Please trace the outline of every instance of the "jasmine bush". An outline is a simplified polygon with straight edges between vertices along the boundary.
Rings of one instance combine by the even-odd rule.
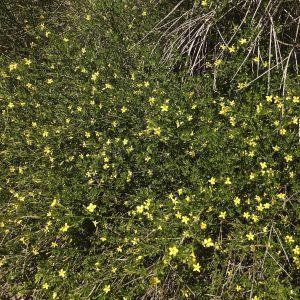
[[[155,41],[140,41],[168,9],[166,3],[137,4],[130,1],[103,2],[83,5],[78,14],[70,17],[67,28],[62,28],[44,14],[31,29],[33,42],[26,54],[2,55],[0,100],[1,118],[0,203],[1,207],[0,294],[4,300],[15,296],[33,299],[297,299],[299,295],[300,244],[299,237],[299,129],[299,77],[294,73],[286,78],[284,94],[280,87],[283,74],[274,72],[270,83],[267,79],[253,80],[257,77],[249,70],[230,84],[227,79],[233,67],[241,61],[241,55],[233,56],[230,63],[221,66],[217,92],[213,73],[190,78],[183,72],[169,72],[168,67],[158,67],[161,51],[152,52]]]

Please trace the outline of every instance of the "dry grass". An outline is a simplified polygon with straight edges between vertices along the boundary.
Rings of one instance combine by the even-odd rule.
[[[172,9],[168,15],[157,24],[153,30],[161,34],[157,44],[163,44],[163,55],[161,60],[162,64],[168,64],[172,67],[179,64],[187,66],[190,74],[206,70],[208,62],[212,62],[226,57],[228,48],[233,45],[238,46],[237,40],[242,38],[246,32],[247,43],[243,50],[244,58],[232,76],[232,81],[239,73],[245,64],[252,64],[252,68],[259,78],[267,74],[270,82],[271,70],[278,69],[282,71],[282,83],[284,87],[287,76],[290,67],[299,74],[298,66],[300,45],[299,41],[300,13],[300,7],[298,1],[269,0],[268,2],[260,0],[242,0],[226,3],[209,1],[207,6],[203,7],[199,1],[195,1],[191,8],[182,7],[189,1],[181,1]],[[258,64],[250,60],[255,55],[259,58]],[[263,60],[268,62],[267,70],[261,66]],[[226,48],[220,46],[225,44]]]

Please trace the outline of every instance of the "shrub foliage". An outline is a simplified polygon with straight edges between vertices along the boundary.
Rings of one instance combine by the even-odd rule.
[[[275,72],[267,87],[268,79],[254,80],[256,76],[250,72],[242,74],[233,85],[225,81],[233,68],[241,62],[241,56],[232,57],[231,62],[219,69],[224,80],[217,94],[214,90],[214,74],[192,77],[157,66],[160,56],[159,50],[151,55],[156,40],[148,43],[138,42],[168,8],[165,2],[147,3],[128,1],[87,2],[75,16],[70,15],[66,28],[59,26],[56,19],[38,17],[31,29],[33,44],[23,52],[1,56],[0,105],[1,116],[0,169],[1,244],[0,257],[0,297],[7,300],[16,296],[31,299],[279,299],[296,299],[299,295],[300,243],[299,234],[299,177],[300,163],[299,108],[300,102],[299,83],[296,74],[287,76],[285,94],[280,90],[281,74]],[[254,81],[250,86],[241,83]]]

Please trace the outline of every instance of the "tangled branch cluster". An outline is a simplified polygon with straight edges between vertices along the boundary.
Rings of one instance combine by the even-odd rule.
[[[156,25],[155,30],[160,32],[160,41],[164,46],[162,60],[164,64],[169,63],[173,66],[179,63],[187,65],[190,74],[205,70],[210,62],[215,62],[239,50],[242,45],[243,60],[235,71],[234,78],[246,63],[251,61],[251,57],[256,56],[258,61],[256,70],[258,75],[269,74],[272,69],[281,69],[284,81],[289,67],[293,68],[298,74],[299,46],[300,7],[298,1],[268,0],[270,1],[256,0],[226,1],[195,1],[191,7],[186,6],[192,2],[181,0],[167,16]],[[267,66],[267,70],[261,68],[263,60]]]

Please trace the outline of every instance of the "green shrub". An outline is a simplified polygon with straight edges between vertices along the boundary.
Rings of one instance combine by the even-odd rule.
[[[38,24],[33,35],[35,45],[25,58],[21,55],[12,60],[2,56],[0,100],[1,119],[0,202],[1,211],[0,294],[3,299],[16,296],[40,299],[297,299],[299,292],[300,244],[299,235],[299,116],[300,95],[297,76],[287,77],[285,96],[276,89],[281,79],[280,73],[273,76],[269,94],[263,78],[241,89],[224,82],[220,94],[213,92],[213,75],[190,78],[180,73],[168,73],[166,69],[156,67],[160,54],[150,56],[151,46],[138,42],[162,12],[150,11],[151,3],[136,7],[132,1],[95,4],[72,20],[78,25],[63,30],[54,23]],[[238,78],[238,82],[251,82],[256,77],[249,72]],[[232,65],[220,69],[224,78],[229,75]]]
[[[69,16],[74,13],[75,3],[79,4],[74,0],[72,6],[70,1],[28,0],[16,0],[12,1],[8,0],[4,0],[0,2],[0,51],[11,57],[14,55],[27,55],[34,42],[34,35],[35,27],[44,20],[53,24],[55,23],[57,28],[66,28],[70,23]]]

